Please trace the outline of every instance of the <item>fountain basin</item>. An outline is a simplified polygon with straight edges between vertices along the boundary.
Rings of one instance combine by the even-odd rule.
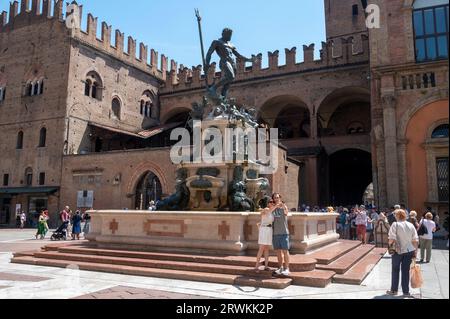
[[[225,255],[240,255],[253,254],[258,248],[258,225],[261,216],[257,213],[243,212],[165,212],[102,210],[100,211],[91,211],[91,232],[86,236],[89,241],[102,248],[124,249],[148,251],[161,251],[187,253]],[[321,213],[291,213],[289,217],[289,226],[291,234],[291,252],[296,254],[300,253],[304,254],[311,250],[324,246],[337,241],[340,237],[336,232],[336,220],[337,214]]]

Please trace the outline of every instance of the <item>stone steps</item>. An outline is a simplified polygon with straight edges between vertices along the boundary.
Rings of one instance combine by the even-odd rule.
[[[336,243],[319,249],[306,255],[307,257],[311,258],[316,259],[318,264],[327,265],[333,262],[349,252],[362,245],[362,243],[357,241],[341,240]]]
[[[33,257],[36,252],[34,251],[24,251],[22,252],[14,252],[13,255],[15,257]]]
[[[333,278],[336,273],[334,271],[320,270],[314,270],[312,271],[301,272],[295,273],[291,273],[290,278],[294,279],[292,285],[311,287],[325,288],[331,283]]]
[[[214,264],[195,262],[189,262],[169,260],[157,260],[119,257],[73,254],[54,252],[43,252],[34,254],[34,257],[40,259],[72,261],[75,265],[79,262],[83,262],[99,264],[104,264],[122,266],[130,266],[150,268],[175,270],[223,274],[260,277],[263,278],[272,278],[272,272],[266,271],[261,271],[257,272],[253,269],[245,266],[227,265]]]
[[[347,284],[361,284],[385,253],[387,249],[376,249],[371,245],[363,245],[359,242],[345,241],[339,242],[306,255],[292,255],[290,268],[291,272],[289,278],[281,277],[273,277],[272,271],[254,271],[255,256],[215,256],[174,253],[120,250],[99,248],[89,244],[75,245],[52,245],[44,247],[40,252],[28,252],[15,254],[11,262],[54,267],[66,267],[70,265],[77,265],[81,270],[96,271],[133,275],[228,284],[264,288],[283,289],[291,285],[315,287],[326,287],[332,282]],[[269,265],[275,270],[278,266],[275,257],[271,256]]]
[[[150,252],[130,251],[104,249],[100,249],[89,247],[62,247],[51,251],[58,251],[59,253],[78,254],[85,256],[88,255],[100,256],[119,257],[145,259],[167,261],[175,261],[193,263],[203,263],[223,265],[253,267],[255,266],[255,257],[241,256],[225,256],[221,257],[213,256],[204,256],[183,254],[163,253]],[[315,259],[307,257],[303,255],[296,255],[292,257],[290,268],[294,272],[310,271],[314,270],[317,262]],[[270,258],[269,266],[274,268],[278,267],[275,256]]]
[[[373,269],[383,257],[386,254],[387,250],[386,248],[375,248],[370,252],[350,269],[344,274],[339,274],[333,277],[333,282],[336,283],[355,285],[360,285],[370,273]]]
[[[327,265],[322,265],[320,264],[316,266],[317,269],[334,271],[337,274],[344,274],[369,253],[376,247],[373,245],[363,245],[356,248],[342,256],[338,259],[331,263]]]
[[[261,278],[229,274],[210,273],[181,270],[151,268],[134,266],[116,265],[77,261],[76,264],[80,270],[112,273],[151,277],[173,279],[233,285],[275,289],[284,289],[291,285],[293,280],[290,278]],[[13,258],[12,262],[20,264],[24,264],[41,266],[65,268],[69,266],[73,266],[74,262],[70,260],[63,260],[28,257]]]

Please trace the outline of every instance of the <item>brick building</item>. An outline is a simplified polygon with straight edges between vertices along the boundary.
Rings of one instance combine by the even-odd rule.
[[[314,60],[314,45],[303,45],[303,61],[298,61],[296,47],[285,50],[286,65],[278,65],[280,51],[268,52],[269,66],[263,69],[260,61],[250,65],[238,61],[237,79],[229,94],[241,104],[257,107],[260,122],[278,128],[283,147],[279,155],[280,169],[271,179],[275,191],[285,194],[291,208],[303,205],[344,205],[360,203],[367,189],[375,189],[375,204],[383,208],[402,202],[420,212],[428,206],[443,213],[448,207],[448,147],[448,51],[448,5],[443,1],[370,0],[381,8],[381,29],[367,29],[365,10],[368,1],[352,0],[324,0],[327,36],[320,49],[320,59]],[[52,9],[49,0],[24,0],[11,3],[9,13],[3,12],[0,17],[0,171],[0,224],[14,224],[15,210],[35,211],[47,206],[55,223],[57,213],[63,206],[107,208],[144,208],[149,200],[163,197],[174,191],[175,169],[169,158],[171,129],[186,126],[192,103],[200,101],[205,88],[200,67],[186,68],[128,37],[125,47],[124,34],[116,30],[112,41],[112,28],[105,21],[101,25],[101,37],[97,38],[98,19],[88,14],[86,31],[69,18],[64,18],[62,0],[56,1]],[[210,77],[219,76],[212,66]],[[83,9],[72,2],[71,10]]]

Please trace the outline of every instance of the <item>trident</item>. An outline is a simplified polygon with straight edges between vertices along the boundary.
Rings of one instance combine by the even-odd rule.
[[[202,17],[201,19],[200,13],[198,9],[195,9],[195,13],[197,18],[199,31],[200,40],[202,56],[203,66],[203,68],[205,72],[205,77],[207,89],[208,87],[209,89],[208,73],[206,69],[206,64],[204,48],[202,32],[201,21]]]

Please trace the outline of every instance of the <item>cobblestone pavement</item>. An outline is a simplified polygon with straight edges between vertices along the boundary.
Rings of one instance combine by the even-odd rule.
[[[386,290],[390,289],[391,265],[391,258],[386,255],[366,279],[361,286],[356,286],[337,284],[332,284],[325,288],[319,288],[291,286],[283,290],[276,290],[176,280],[82,271],[75,269],[65,269],[37,266],[13,264],[9,262],[12,256],[12,252],[37,250],[51,241],[35,241],[34,236],[34,230],[8,230],[0,229],[0,299],[27,299],[31,298],[48,299],[199,299],[217,298],[222,299],[378,299],[396,299],[385,295]],[[413,295],[417,298],[430,299],[449,299],[449,252],[446,246],[446,241],[437,240],[434,246],[432,262],[428,264],[421,264],[425,281],[424,288],[412,290]]]

